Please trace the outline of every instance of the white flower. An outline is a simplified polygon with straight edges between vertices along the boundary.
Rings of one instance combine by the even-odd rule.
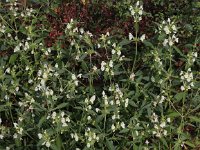
[[[114,53],[116,52],[113,48],[111,52],[112,54],[116,54]]]
[[[112,117],[112,120],[115,120],[116,116],[114,114]]]
[[[163,46],[166,46],[168,42],[168,39],[165,39],[163,43]]]
[[[72,80],[76,80],[77,79],[75,75],[76,74],[72,74],[71,78],[72,76]]]
[[[94,95],[90,98],[90,102],[93,104],[96,98],[96,95]]]
[[[140,9],[138,13],[140,15],[144,14],[142,13],[144,12]]]
[[[84,29],[82,28],[79,29],[79,30],[82,35],[84,33]]]
[[[87,147],[90,148],[90,143],[87,143]]]
[[[169,118],[167,118],[167,122],[170,123],[171,121],[171,119]]]
[[[165,25],[164,30],[166,34],[170,34],[170,31],[168,26],[166,26]]]
[[[73,83],[77,86],[78,86],[78,82],[77,80]]]
[[[115,44],[114,42],[112,46],[115,48],[116,46],[116,42]]]
[[[163,121],[160,125],[161,128],[164,128],[166,125],[165,121],[164,123]]]
[[[105,66],[106,64],[103,60],[101,63],[101,71],[104,71],[105,70]]]
[[[78,78],[82,78],[82,74],[78,74],[77,76]]]
[[[128,106],[129,99],[127,97],[125,100],[125,107],[129,107]]]
[[[121,51],[118,51],[117,54],[119,57],[121,55]]]
[[[40,133],[38,133],[38,138],[41,139],[42,139],[43,135]]]
[[[121,127],[124,128],[125,128],[125,126],[124,122],[121,122]]]
[[[172,25],[172,29],[175,31],[177,31],[177,29],[175,25]]]
[[[67,25],[67,29],[71,29],[72,27],[72,26],[69,22]]]
[[[147,141],[146,139],[145,144],[147,144],[148,146],[149,142],[148,139]]]
[[[185,87],[183,86],[181,86],[181,91],[184,91],[185,89]]]
[[[195,53],[194,51],[193,56],[197,58],[198,55],[196,51]]]
[[[10,73],[10,68],[7,68],[5,72],[8,73]]]
[[[143,42],[145,39],[145,34],[143,34],[140,38],[141,41]]]
[[[15,139],[17,139],[17,137],[18,137],[16,133],[13,135],[14,140]]]
[[[131,10],[131,15],[134,16],[135,15],[135,11],[133,10]]]
[[[116,125],[112,124],[111,128],[114,132],[115,130],[115,126]]]
[[[129,34],[129,40],[132,40],[134,38],[132,34],[130,32]]]
[[[131,74],[129,78],[131,81],[134,81],[135,75],[136,74],[132,73]]]
[[[110,60],[109,65],[112,69],[113,66],[113,62],[114,61]]]
[[[95,66],[94,65],[92,69],[95,71],[97,70],[97,67]]]
[[[79,139],[78,135],[77,134],[76,132],[74,135],[75,142],[76,141],[80,140]]]
[[[14,52],[16,52],[20,51],[20,47],[18,46],[17,45],[14,49]]]
[[[137,137],[139,134],[139,132],[137,131],[135,131]]]
[[[106,36],[110,36],[110,33],[108,32],[107,31]]]
[[[52,119],[55,119],[56,117],[56,112],[53,112],[52,115]]]
[[[66,119],[67,122],[70,122],[70,118],[68,116]]]
[[[10,150],[10,147],[6,147],[6,150]]]
[[[42,77],[44,78],[42,79],[47,79],[48,77],[48,73],[46,72],[44,72]]]
[[[94,110],[98,113],[100,110],[101,109],[97,108]]]
[[[172,39],[170,37],[169,39],[169,46],[172,46],[174,43]]]
[[[91,116],[88,116],[87,119],[88,121],[91,120]]]
[[[45,145],[47,146],[45,147],[50,147],[50,145],[51,145],[49,141],[47,141]]]
[[[167,130],[164,130],[163,133],[165,137],[167,134]]]
[[[39,77],[42,75],[42,70],[39,70],[37,74]]]
[[[136,6],[139,6],[140,2],[138,1],[137,0]]]

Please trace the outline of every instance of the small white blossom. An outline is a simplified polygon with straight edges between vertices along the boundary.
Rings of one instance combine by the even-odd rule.
[[[90,102],[93,104],[96,98],[96,95],[94,95],[90,98]]]
[[[125,126],[124,122],[121,122],[121,127],[124,128],[125,128]]]
[[[145,39],[145,34],[143,34],[140,38],[141,41],[143,42]]]
[[[41,140],[43,136],[40,132],[38,135],[39,140],[40,138]]]
[[[132,40],[134,38],[132,34],[133,33],[129,33],[129,40]]]

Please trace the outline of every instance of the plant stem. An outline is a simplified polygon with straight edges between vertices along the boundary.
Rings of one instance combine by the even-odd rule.
[[[136,60],[138,51],[138,38],[137,40],[138,36],[138,32],[137,25],[138,27],[138,22],[135,22],[135,52],[134,61],[132,69],[132,73],[133,71],[134,66],[135,67]]]

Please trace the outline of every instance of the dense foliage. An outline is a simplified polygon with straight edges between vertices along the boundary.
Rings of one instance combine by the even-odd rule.
[[[0,138],[0,149],[12,150],[39,149],[69,150],[92,149],[127,150],[132,149],[136,150],[161,149],[167,150],[200,149],[200,38],[199,34],[200,28],[200,2],[187,0],[166,1],[162,0],[145,0],[141,1],[127,0],[92,0],[69,1],[55,0],[23,0],[19,1],[8,0],[0,2]]]

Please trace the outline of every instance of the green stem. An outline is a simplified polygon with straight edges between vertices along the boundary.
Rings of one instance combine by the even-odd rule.
[[[90,85],[90,94],[92,94],[92,75],[91,71],[92,67],[92,63],[91,54],[90,55],[90,71],[89,69],[90,75],[89,83]]]
[[[137,25],[138,27],[138,22],[135,22],[135,52],[134,61],[132,69],[132,73],[133,71],[134,66],[135,67],[136,60],[138,51],[138,38],[137,40],[138,36],[138,32]]]

